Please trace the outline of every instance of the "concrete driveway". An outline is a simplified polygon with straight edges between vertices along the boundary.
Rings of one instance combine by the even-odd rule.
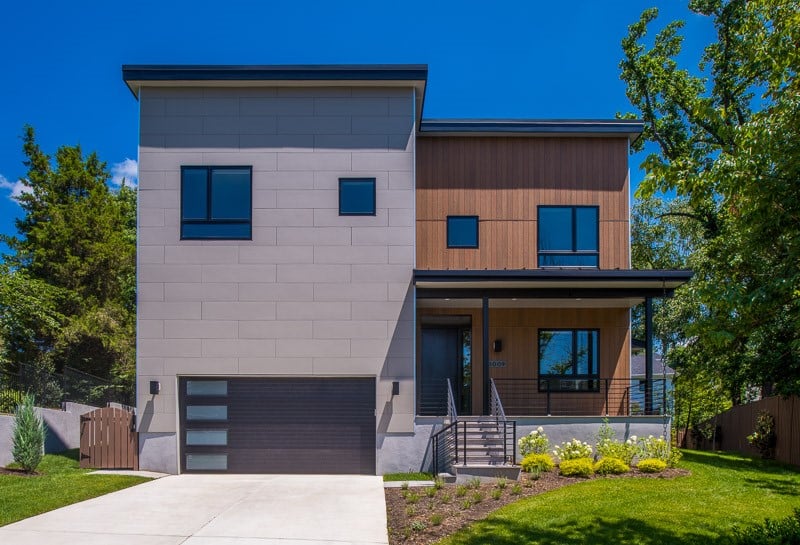
[[[0,543],[19,545],[174,545],[234,545],[388,544],[383,484],[380,477],[358,476],[182,475],[167,477],[59,509],[0,528]]]

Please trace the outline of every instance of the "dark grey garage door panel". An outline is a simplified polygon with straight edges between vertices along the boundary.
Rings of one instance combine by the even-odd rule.
[[[202,378],[181,379],[181,426],[182,470],[193,471],[187,464],[187,455],[194,455],[196,460],[203,459],[203,455],[226,455],[226,471],[233,473],[326,473],[375,474],[375,381],[369,378],[229,378],[227,396],[187,396],[186,380],[202,380]],[[227,405],[227,421],[186,421],[186,405]],[[186,445],[186,429],[191,430],[204,429],[227,430],[227,446]]]

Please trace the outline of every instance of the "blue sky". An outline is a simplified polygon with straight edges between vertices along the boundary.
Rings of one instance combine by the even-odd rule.
[[[205,1],[141,0],[137,2],[81,1],[76,3],[31,1],[8,3],[4,9],[3,39],[5,46],[0,68],[0,233],[11,233],[20,208],[10,197],[25,173],[20,138],[24,124],[34,125],[40,145],[52,155],[59,145],[80,144],[85,152],[96,151],[117,175],[135,175],[137,151],[137,103],[121,80],[121,65],[152,63],[223,64],[427,63],[430,67],[424,117],[609,118],[619,111],[630,111],[623,84],[619,79],[620,41],[645,7],[659,6],[662,23],[678,18],[686,20],[686,61],[695,67],[702,48],[714,38],[713,28],[705,18],[691,14],[680,0],[444,1],[251,1]],[[636,167],[642,158],[631,160],[633,184],[642,178]]]

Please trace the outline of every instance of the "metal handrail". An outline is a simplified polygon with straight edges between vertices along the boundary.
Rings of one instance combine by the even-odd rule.
[[[431,438],[433,445],[433,461],[434,475],[438,476],[441,470],[440,461],[442,457],[446,457],[451,464],[454,458],[456,463],[458,463],[458,437],[457,422],[452,422],[441,430],[435,433]]]
[[[454,394],[453,393],[451,382],[449,378],[447,378],[447,406],[448,412],[447,416],[450,423],[456,422],[458,421],[458,417]]]
[[[491,415],[498,418],[503,421],[507,420],[503,405],[498,392],[496,386],[494,379],[490,377],[490,390],[491,394],[490,405]]]

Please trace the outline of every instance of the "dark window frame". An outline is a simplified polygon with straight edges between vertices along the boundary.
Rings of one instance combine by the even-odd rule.
[[[480,230],[479,226],[480,222],[478,215],[448,215],[446,218],[446,243],[448,249],[478,249],[480,246]],[[450,219],[475,219],[475,245],[450,245]]]
[[[537,205],[537,266],[540,268],[586,268],[599,269],[600,265],[600,217],[598,205]],[[540,210],[544,208],[551,208],[570,209],[571,213],[571,223],[572,233],[571,250],[541,250],[541,242],[542,226]],[[577,228],[577,214],[576,210],[581,208],[586,209],[595,209],[597,212],[597,222],[595,246],[598,250],[577,250],[578,229]],[[559,256],[557,255],[572,256],[597,256],[597,266],[583,265],[541,265],[541,257],[546,256]]]
[[[252,166],[248,165],[181,165],[180,196],[180,240],[252,240],[253,196],[253,175]],[[248,204],[249,216],[247,220],[212,220],[212,174],[213,170],[249,170],[249,200]],[[188,220],[184,219],[183,201],[184,187],[184,171],[190,169],[206,169],[206,220]],[[235,224],[246,225],[250,226],[249,235],[238,237],[209,235],[205,236],[185,236],[184,231],[184,225],[224,225],[226,224]]]
[[[561,393],[598,393],[600,389],[600,363],[601,341],[599,328],[537,328],[537,376],[538,390],[542,392]],[[572,333],[572,370],[577,371],[578,362],[577,355],[577,341],[579,332],[595,332],[597,340],[597,349],[594,355],[594,373],[584,374],[558,374],[542,373],[541,348],[541,332],[562,332],[567,331]],[[582,389],[561,388],[559,382],[563,380],[576,382],[585,381],[587,387]],[[559,386],[555,388],[551,387],[553,383]]]
[[[372,177],[349,177],[345,178],[339,178],[338,190],[339,206],[339,216],[376,216],[377,212],[377,195],[376,178]],[[372,187],[372,212],[343,212],[342,208],[343,202],[343,197],[342,188],[343,182],[359,182],[370,183]]]

